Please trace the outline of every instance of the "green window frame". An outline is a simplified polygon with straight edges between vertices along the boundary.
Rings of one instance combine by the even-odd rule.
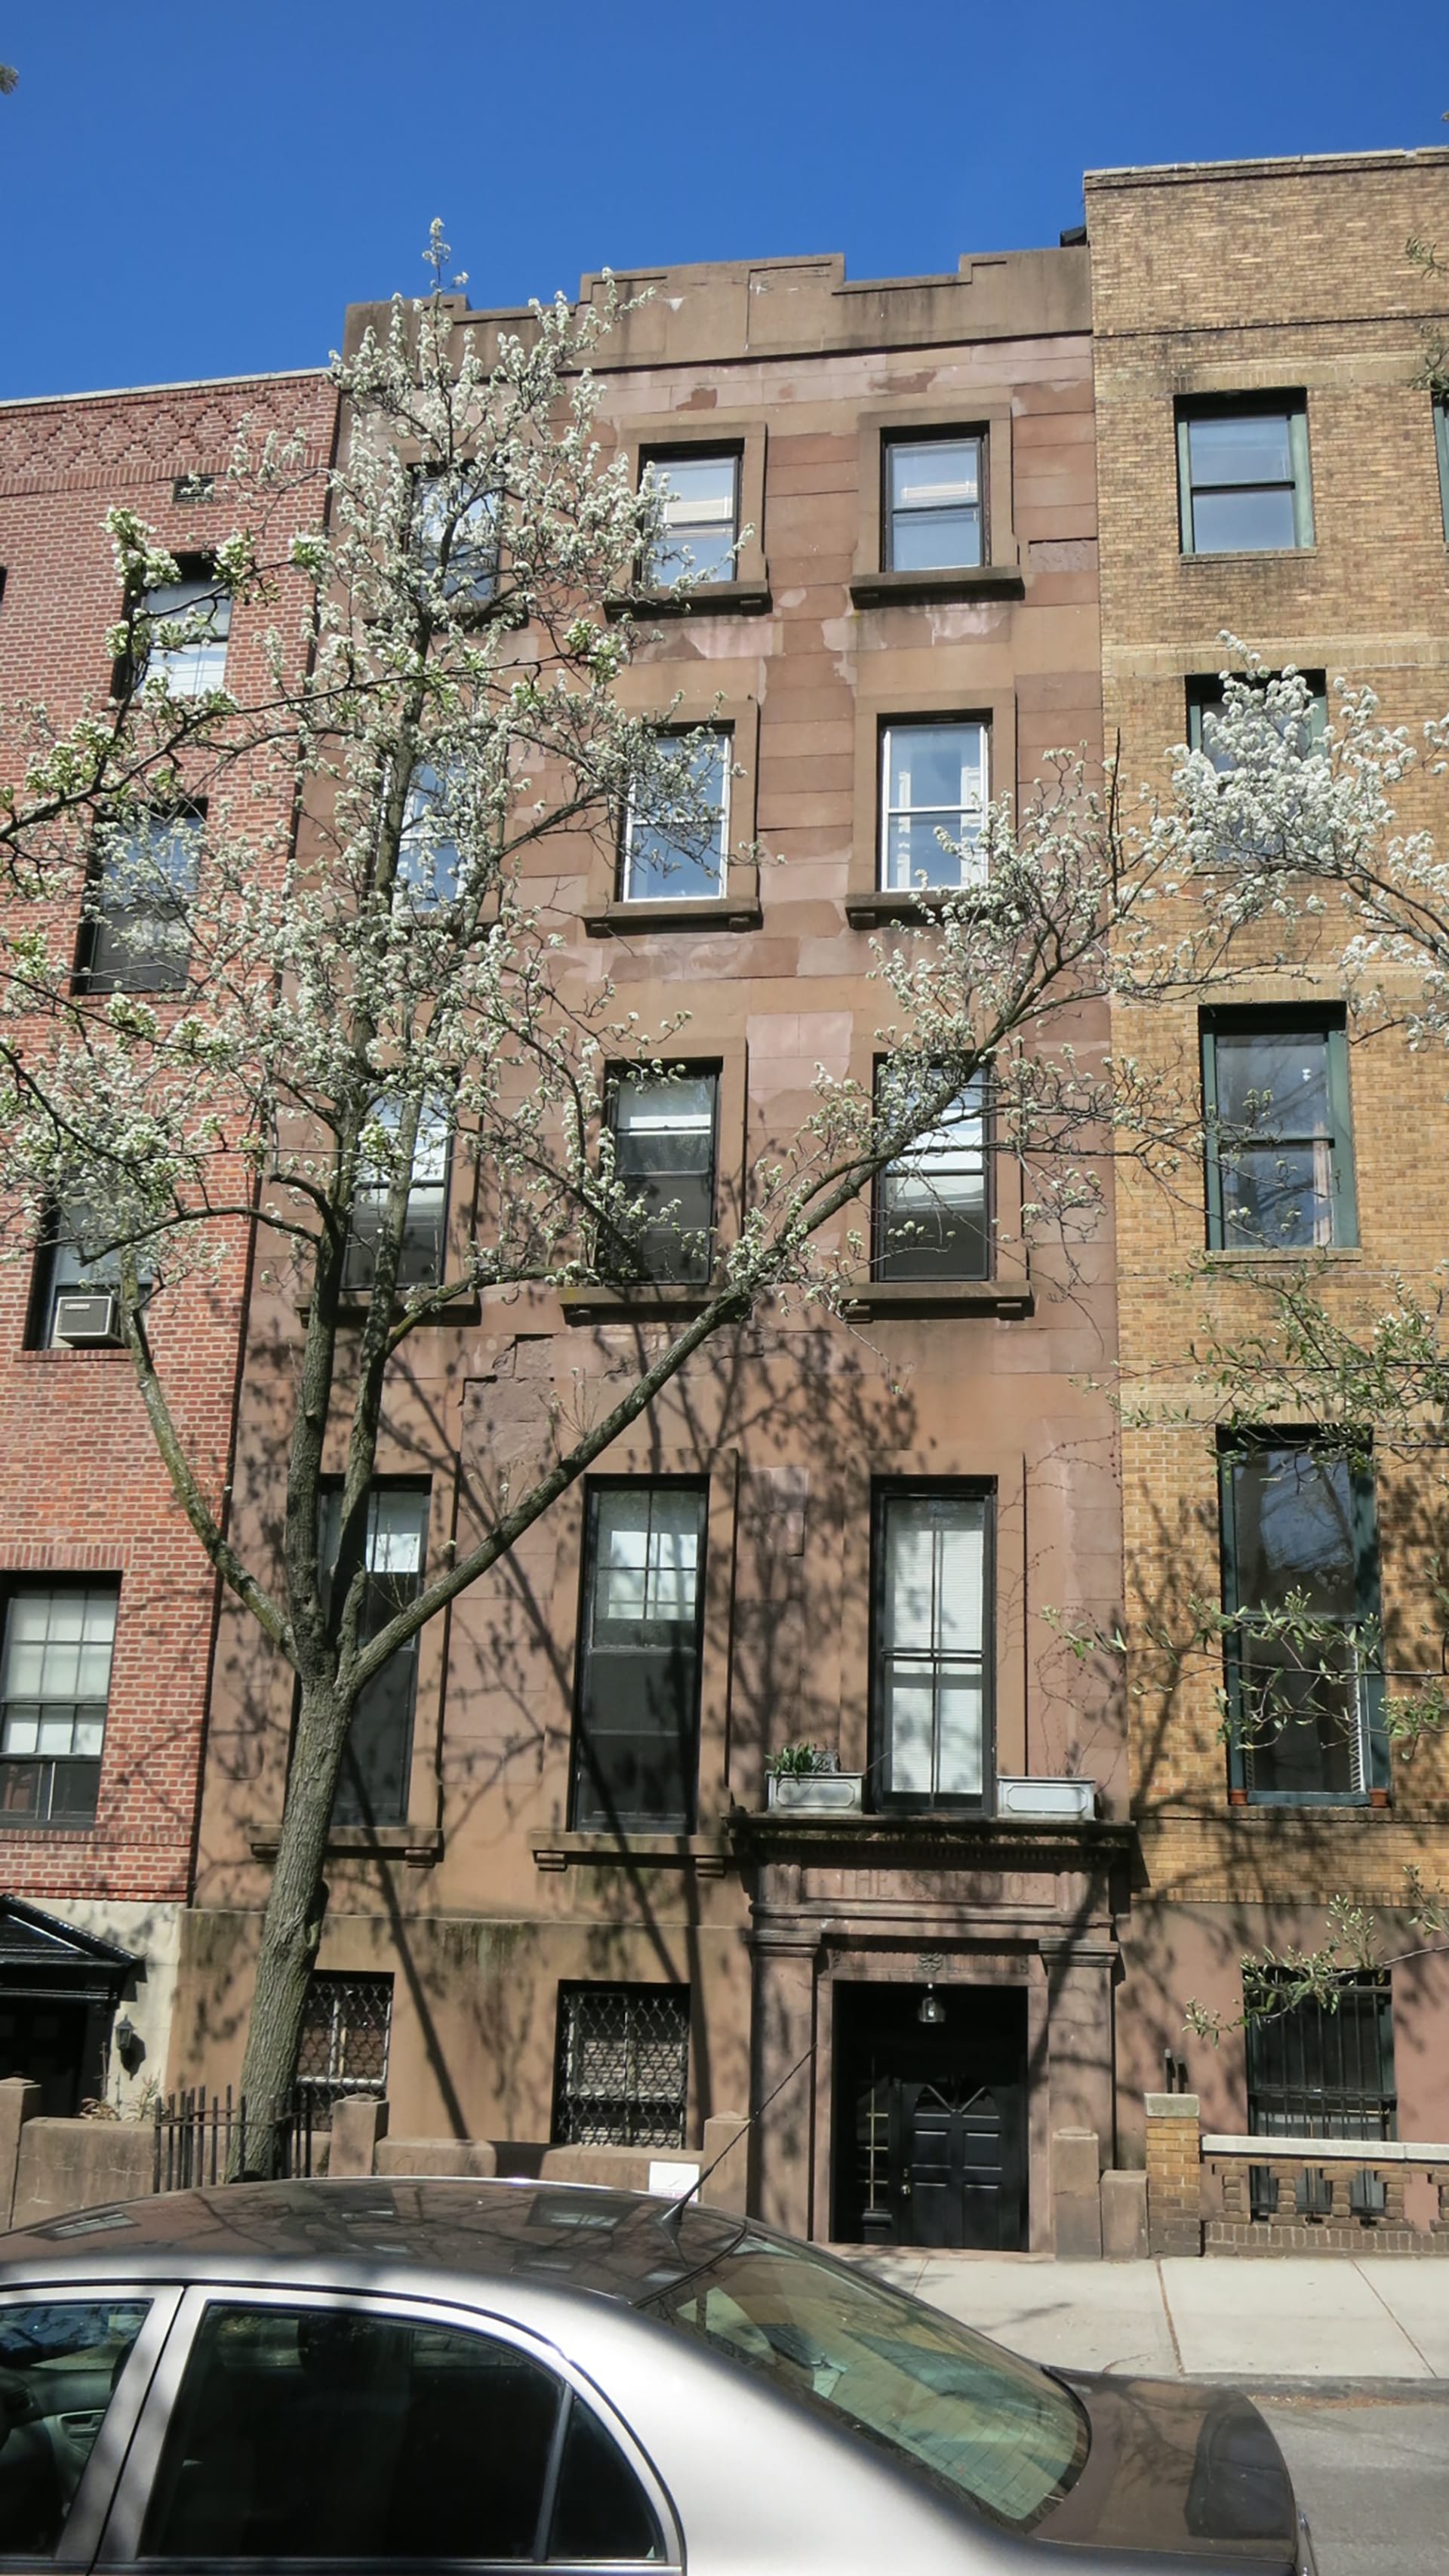
[[[1180,402],[1176,409],[1181,549],[1185,555],[1302,550],[1315,543],[1306,402],[1299,392]],[[1247,430],[1254,422],[1262,424],[1264,452],[1256,460],[1244,455],[1236,472],[1225,442],[1213,432],[1235,426]],[[1291,536],[1267,531],[1286,524],[1274,496],[1291,495]],[[1239,527],[1235,533],[1222,525],[1236,495]],[[1281,424],[1280,455],[1271,455],[1273,431]],[[1251,532],[1255,519],[1264,532],[1256,538]]]
[[[1373,1471],[1302,1425],[1224,1435],[1219,1456],[1222,1601],[1228,1624],[1223,1639],[1230,1798],[1240,1804],[1304,1807],[1362,1806],[1386,1802],[1391,1775],[1384,1722],[1378,1532]],[[1274,1632],[1273,1614],[1282,1611],[1291,1591],[1306,1600],[1305,1633]],[[1276,1555],[1278,1575],[1261,1578]]]
[[[1200,1019],[1205,1151],[1206,1238],[1208,1250],[1253,1252],[1273,1257],[1358,1246],[1358,1228],[1346,1025],[1343,1011],[1244,1007],[1203,1012]],[[1253,1039],[1287,1049],[1322,1042],[1325,1120],[1297,1135],[1286,1127],[1229,1129],[1224,1113],[1231,1089],[1228,1049]],[[1254,1161],[1276,1147],[1279,1158],[1263,1184],[1267,1197],[1293,1191],[1293,1215],[1312,1209],[1306,1240],[1279,1235],[1257,1240],[1243,1221]],[[1296,1157],[1307,1177],[1296,1186],[1291,1165]],[[1240,1138],[1237,1156],[1230,1149],[1234,1133]]]
[[[1205,720],[1221,711],[1224,704],[1223,680],[1219,674],[1192,674],[1186,678],[1186,738],[1189,749],[1206,753],[1221,776],[1231,775],[1229,764],[1218,753]],[[1312,700],[1308,741],[1299,745],[1305,757],[1320,750],[1327,723],[1328,708],[1326,671],[1306,668],[1300,675],[1310,690]]]
[[[1434,399],[1434,413],[1442,518],[1445,540],[1449,543],[1449,394],[1440,393]]]

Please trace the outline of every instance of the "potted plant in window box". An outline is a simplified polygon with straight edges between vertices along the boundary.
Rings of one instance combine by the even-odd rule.
[[[770,1756],[767,1762],[767,1803],[770,1810],[819,1814],[854,1814],[863,1811],[863,1773],[842,1771],[835,1750],[809,1741],[788,1744]]]

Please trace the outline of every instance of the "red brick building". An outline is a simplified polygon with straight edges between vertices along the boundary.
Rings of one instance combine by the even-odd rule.
[[[67,1291],[65,1245],[38,1249],[12,1223],[0,1267],[0,2076],[22,2071],[43,2081],[47,2109],[67,2110],[102,2087],[117,2101],[165,2074],[179,1913],[189,1889],[216,1606],[215,1585],[158,1460],[126,1351],[101,1336]],[[122,605],[105,514],[116,503],[138,511],[189,571],[232,527],[224,480],[239,422],[301,438],[313,463],[326,461],[334,403],[326,375],[313,372],[0,405],[0,708],[42,704],[56,726],[106,698],[112,672],[106,639]],[[218,1491],[227,1478],[247,1248],[240,1232],[213,1279],[183,1293],[157,1327],[157,1354],[186,1438]],[[262,614],[239,607],[222,649],[228,682],[242,695],[261,675]],[[19,738],[0,744],[0,774],[17,776],[25,754]]]

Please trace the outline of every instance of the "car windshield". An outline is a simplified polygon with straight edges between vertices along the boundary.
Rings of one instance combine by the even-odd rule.
[[[1089,2441],[1084,2413],[1059,2383],[965,2327],[845,2267],[761,2237],[745,2236],[730,2253],[647,2304],[654,2313],[928,2474],[1005,2525],[1022,2530],[1035,2525],[1075,2480]]]

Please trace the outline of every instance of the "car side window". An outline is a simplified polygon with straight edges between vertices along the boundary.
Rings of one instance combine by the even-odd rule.
[[[48,2557],[56,2551],[83,2472],[151,2303],[144,2300],[50,2299],[0,2304],[0,2556]]]
[[[553,2373],[503,2339],[362,2309],[217,2303],[204,2312],[164,2442],[138,2554],[146,2560],[461,2560],[532,2564],[547,2556],[580,2559],[637,2559],[661,2555],[653,2513],[612,2439]]]

